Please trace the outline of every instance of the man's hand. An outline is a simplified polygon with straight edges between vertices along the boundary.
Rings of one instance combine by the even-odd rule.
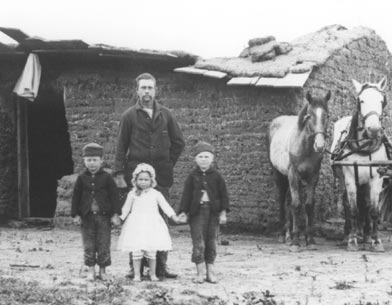
[[[115,178],[113,178],[118,188],[127,188],[127,185],[125,181],[124,176],[123,174],[118,174],[113,177]]]
[[[114,214],[111,219],[112,224],[115,226],[120,226],[121,224],[121,220],[119,216],[117,215],[119,214]]]
[[[81,217],[78,215],[76,215],[73,219],[73,223],[76,225],[81,225]]]
[[[227,217],[226,212],[225,210],[221,212],[219,216],[219,224],[223,224],[222,225],[227,223]]]

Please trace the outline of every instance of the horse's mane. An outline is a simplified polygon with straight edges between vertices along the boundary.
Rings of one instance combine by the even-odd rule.
[[[349,130],[346,138],[349,139],[357,139],[357,133],[359,122],[359,110],[356,106],[352,113],[352,117]]]
[[[306,122],[305,123],[304,119],[307,113],[308,105],[310,104],[306,103],[302,108],[299,113],[298,116],[298,122],[297,120],[299,130],[302,130]]]

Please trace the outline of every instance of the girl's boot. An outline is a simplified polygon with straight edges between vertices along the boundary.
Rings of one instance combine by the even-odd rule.
[[[141,259],[137,259],[133,258],[133,262],[134,270],[136,270],[135,274],[134,275],[134,281],[136,282],[140,282],[141,280],[141,276],[140,272],[137,271],[140,270],[141,266]]]
[[[96,280],[95,279],[95,266],[90,266],[89,268],[89,272],[87,276],[87,280],[92,281]]]

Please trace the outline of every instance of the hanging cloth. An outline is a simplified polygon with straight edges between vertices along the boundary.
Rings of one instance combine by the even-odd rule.
[[[30,53],[27,59],[24,69],[15,86],[13,92],[20,96],[32,101],[36,98],[38,93],[40,81],[41,73],[41,67],[38,56],[39,55]]]

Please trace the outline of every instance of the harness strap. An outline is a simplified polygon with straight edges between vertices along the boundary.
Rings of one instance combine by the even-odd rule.
[[[358,166],[357,161],[354,161],[353,163],[354,171],[355,179],[355,183],[358,190],[359,185],[359,181]]]

